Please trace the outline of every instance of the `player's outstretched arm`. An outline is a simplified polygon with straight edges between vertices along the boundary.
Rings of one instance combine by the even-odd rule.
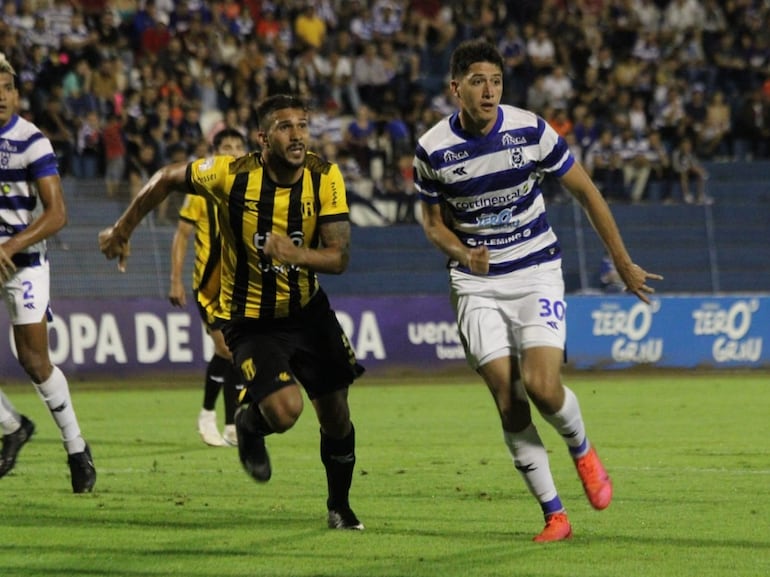
[[[648,272],[633,262],[624,244],[615,220],[607,203],[602,195],[580,164],[576,162],[562,177],[562,182],[569,191],[581,205],[605,246],[628,292],[632,293],[646,303],[650,302],[648,295],[654,293],[655,289],[647,284],[647,280],[663,280],[662,275]]]
[[[187,161],[166,166],[155,172],[145,184],[124,212],[118,219],[113,226],[106,228],[99,233],[99,244],[101,252],[110,260],[117,258],[119,271],[125,272],[127,259],[130,254],[130,248],[129,239],[135,228],[147,214],[169,196],[172,191],[185,191],[185,181]]]

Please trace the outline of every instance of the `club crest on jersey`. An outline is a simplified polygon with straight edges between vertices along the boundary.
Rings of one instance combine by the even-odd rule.
[[[525,163],[525,161],[522,149],[519,147],[510,149],[510,164],[512,168],[518,168],[522,167]]]

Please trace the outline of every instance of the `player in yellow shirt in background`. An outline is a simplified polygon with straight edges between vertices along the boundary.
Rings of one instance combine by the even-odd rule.
[[[172,242],[169,299],[173,306],[186,307],[187,295],[182,277],[189,238],[194,235],[195,259],[193,271],[192,290],[196,305],[214,345],[214,353],[207,366],[202,407],[197,420],[198,431],[203,441],[210,446],[238,445],[234,422],[234,415],[237,405],[239,378],[221,330],[221,319],[215,318],[219,305],[221,258],[221,241],[216,209],[211,201],[195,194],[187,194],[179,213],[178,225]],[[246,138],[237,129],[227,128],[218,132],[213,139],[213,151],[215,155],[226,155],[238,158],[246,154]],[[220,391],[222,391],[225,407],[223,433],[219,434],[215,404]]]

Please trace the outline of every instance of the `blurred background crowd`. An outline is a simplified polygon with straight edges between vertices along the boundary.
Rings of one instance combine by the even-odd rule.
[[[447,76],[451,50],[463,39],[484,37],[498,46],[505,59],[505,103],[526,107],[542,115],[567,141],[611,202],[711,202],[705,185],[708,175],[702,163],[770,158],[770,0],[397,0],[215,0],[1,0],[0,49],[16,68],[22,100],[20,113],[37,124],[53,142],[63,175],[104,180],[105,195],[131,197],[154,170],[169,162],[207,155],[213,135],[225,126],[241,130],[252,148],[256,147],[255,105],[264,97],[284,91],[304,95],[313,106],[311,129],[316,151],[341,165],[354,202],[385,196],[397,203],[389,222],[413,221],[411,161],[416,140],[429,126],[454,109]],[[558,186],[546,186],[546,195],[557,203],[562,197]],[[159,214],[160,221],[175,215]]]

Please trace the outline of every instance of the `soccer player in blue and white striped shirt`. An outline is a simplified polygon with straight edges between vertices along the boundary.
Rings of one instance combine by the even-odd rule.
[[[540,182],[544,173],[554,174],[582,206],[605,245],[628,291],[647,303],[653,290],[646,282],[663,278],[642,269],[629,256],[607,203],[561,137],[542,118],[526,110],[500,104],[503,87],[503,60],[495,47],[484,41],[472,40],[458,45],[451,58],[450,88],[459,103],[459,110],[438,122],[419,139],[414,160],[415,184],[421,200],[424,229],[429,240],[448,256],[451,296],[468,362],[482,376],[497,404],[507,447],[526,484],[541,506],[547,525],[533,540],[540,542],[557,541],[571,537],[571,526],[551,475],[547,453],[531,418],[530,402],[564,438],[592,507],[599,509],[608,507],[612,497],[612,483],[587,436],[576,394],[562,384],[561,373],[566,337],[566,310],[559,241],[548,223]]]
[[[19,99],[14,68],[0,53],[0,294],[7,305],[19,362],[50,411],[61,432],[61,437],[68,456],[73,493],[90,492],[95,484],[96,474],[89,447],[83,438],[73,407],[67,380],[61,370],[52,364],[49,355],[48,341],[50,274],[46,251],[46,240],[66,224],[67,216],[56,158],[51,143],[36,126],[16,114]],[[14,466],[20,450],[33,434],[35,426],[27,417],[18,413],[4,393],[0,390],[0,426],[3,436],[0,458],[0,477],[5,476]]]

